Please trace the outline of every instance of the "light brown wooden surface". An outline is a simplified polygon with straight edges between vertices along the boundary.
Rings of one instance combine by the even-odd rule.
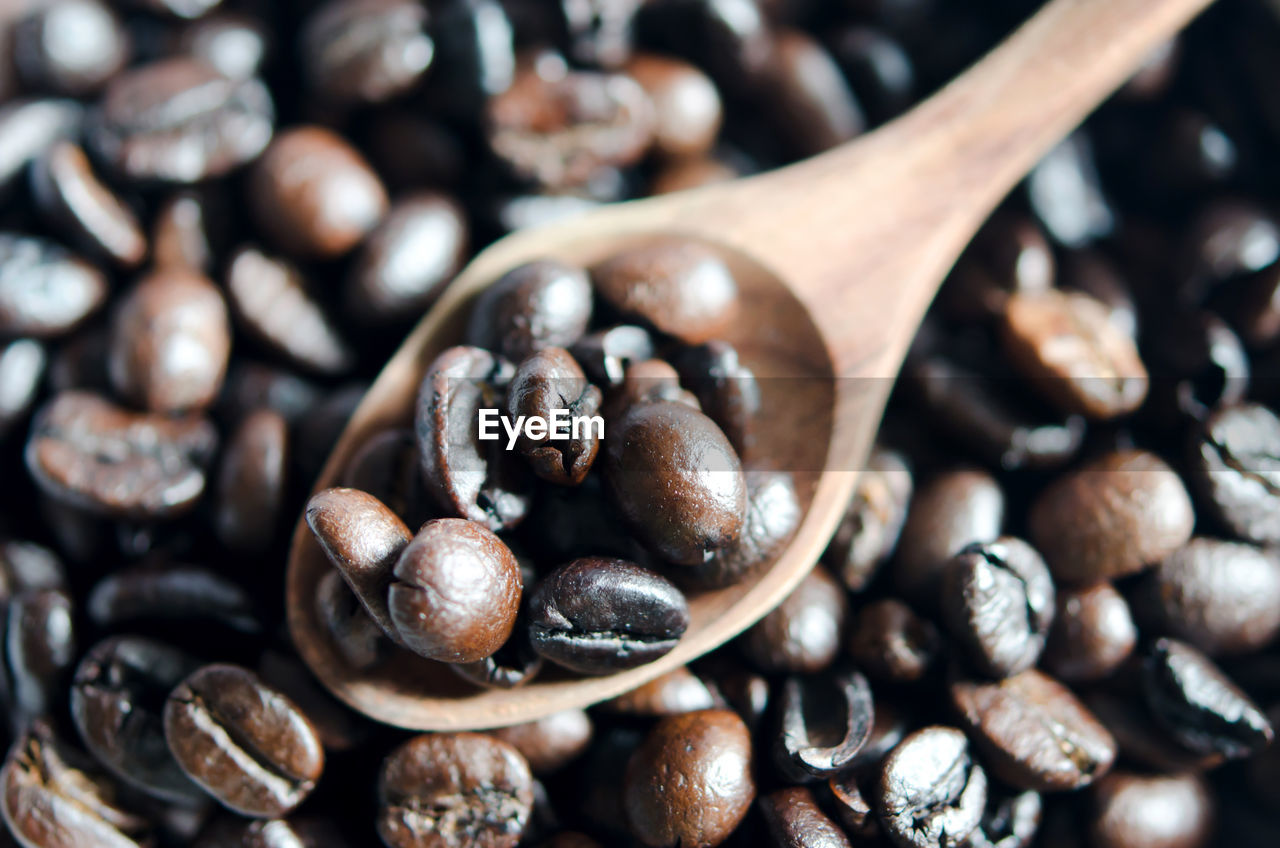
[[[288,621],[301,656],[328,688],[351,706],[377,720],[412,729],[450,730],[508,725],[615,696],[719,646],[771,610],[816,562],[841,515],[911,336],[946,272],[988,213],[1039,158],[1128,77],[1152,48],[1174,33],[1212,0],[1054,0],[978,65],[906,116],[848,145],[794,166],[739,182],[609,207],[572,221],[507,237],[476,257],[388,364],[353,417],[315,486],[331,486],[353,451],[375,432],[409,422],[418,382],[432,357],[459,338],[469,304],[479,290],[515,264],[550,256],[588,264],[642,239],[673,233],[703,239],[723,249],[744,284],[745,318],[729,337],[763,380],[766,415],[757,453],[775,467],[797,470],[807,511],[795,539],[773,567],[752,582],[691,597],[692,626],[675,650],[654,663],[618,675],[581,679],[551,674],[517,690],[476,691],[442,666],[404,653],[367,676],[347,668],[317,621],[313,602],[317,582],[329,565],[302,520],[296,528],[287,575]]]

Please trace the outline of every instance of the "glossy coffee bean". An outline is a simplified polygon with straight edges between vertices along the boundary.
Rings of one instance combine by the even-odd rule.
[[[30,178],[32,195],[38,212],[48,225],[89,254],[110,260],[122,267],[135,268],[141,263],[147,251],[146,237],[134,212],[97,178],[83,149],[70,141],[54,143],[33,165]]]
[[[563,565],[537,583],[530,600],[530,633],[534,649],[548,660],[582,673],[601,674],[635,667],[659,658],[674,648],[690,623],[687,600],[669,580],[627,561],[591,556]]]
[[[416,736],[395,749],[384,761],[378,783],[379,809],[377,821],[378,834],[390,848],[463,848],[474,845],[514,848],[529,824],[533,805],[533,780],[527,763],[515,748],[489,736],[472,733],[449,733]]]
[[[1248,201],[1223,200],[1207,204],[1198,213],[1186,237],[1192,266],[1189,273],[1186,295],[1194,299],[1217,283],[1236,275],[1259,271],[1280,258],[1280,226],[1265,210]]]
[[[606,474],[610,490],[625,519],[635,527],[641,539],[668,561],[683,565],[698,565],[739,538],[747,510],[746,486],[739,458],[721,430],[707,417],[681,403],[661,402],[634,406],[614,425],[606,442]]]
[[[592,277],[600,297],[620,312],[641,318],[659,330],[692,344],[710,341],[727,331],[736,316],[739,305],[737,280],[724,261],[712,248],[693,241],[678,239],[664,239],[614,255],[592,269]]]
[[[994,787],[978,829],[974,831],[969,840],[972,848],[1030,848],[1039,830],[1043,806],[1040,794],[1033,791],[1011,792]]]
[[[773,752],[775,762],[786,779],[799,782],[829,777],[847,768],[870,737],[874,716],[871,691],[865,678],[856,672],[838,672],[825,678],[790,677],[783,683],[780,706],[780,726]]]
[[[791,848],[850,848],[851,844],[841,829],[825,815],[810,790],[803,787],[793,787],[776,791],[759,799],[758,804],[774,844]]]
[[[1259,544],[1274,544],[1280,541],[1280,468],[1275,458],[1274,446],[1280,437],[1280,419],[1267,408],[1257,404],[1240,404],[1219,409],[1207,419],[1192,446],[1190,472],[1192,482],[1213,515],[1235,534]]]
[[[1193,775],[1144,775],[1126,772],[1116,772],[1102,779],[1093,790],[1091,822],[1089,826],[1090,844],[1102,848],[1202,848],[1211,838],[1216,805],[1211,791],[1200,777]]]
[[[259,75],[273,52],[273,37],[262,20],[239,12],[228,12],[208,16],[193,22],[182,29],[178,44],[180,51],[213,67],[224,76],[232,79],[245,80]]]
[[[622,384],[627,368],[632,364],[652,359],[654,355],[653,341],[649,333],[642,327],[624,324],[611,327],[582,336],[569,350],[592,382],[605,387],[615,387]]]
[[[1116,227],[1116,211],[1106,195],[1100,179],[1090,137],[1085,131],[1077,131],[1054,147],[1029,173],[1027,179],[1027,195],[1030,207],[1047,233],[1057,242],[1068,247],[1077,248],[1110,234]]]
[[[160,208],[151,226],[151,247],[153,263],[158,268],[177,266],[206,275],[211,273],[216,250],[212,242],[211,204],[198,193],[182,192],[172,196]]]
[[[256,633],[262,630],[254,599],[244,587],[220,573],[200,566],[160,561],[144,561],[112,571],[97,582],[88,596],[86,610],[91,620],[99,627],[113,628],[125,623],[167,620],[198,620],[214,622],[243,633]]]
[[[1028,670],[995,683],[957,681],[951,685],[951,699],[962,721],[993,773],[1014,787],[1041,791],[1071,790],[1087,785],[1108,772],[1116,756],[1116,743],[1107,730],[1068,689],[1037,670]]]
[[[248,817],[267,818],[283,815],[301,803],[314,787],[324,768],[323,748],[313,726],[289,699],[262,683],[252,672],[234,665],[214,664],[195,671],[171,692],[165,705],[163,718],[165,735],[175,759],[189,777],[226,807]]]
[[[798,527],[803,515],[793,475],[787,472],[775,471],[746,471],[747,513],[737,539],[707,561],[680,575],[692,585],[702,588],[715,588],[736,584],[768,567],[783,551]]]
[[[590,743],[593,731],[592,721],[585,711],[578,709],[570,709],[558,712],[539,720],[492,731],[493,736],[511,745],[524,757],[533,773],[541,775],[557,771],[582,754]]]
[[[1000,211],[982,226],[946,282],[942,301],[949,316],[959,320],[975,320],[1001,316],[1011,295],[1018,292],[1037,293],[1046,291],[1054,285],[1056,270],[1052,249],[1043,233],[1030,217]]]
[[[705,710],[667,718],[658,723],[631,757],[624,776],[623,804],[632,835],[649,848],[675,848],[679,846],[716,846],[725,840],[742,821],[757,793],[751,776],[752,754],[750,736],[738,715],[724,710]]]
[[[1079,469],[1056,480],[1034,501],[1028,520],[1031,541],[1045,557],[1056,580],[1066,583],[1087,583],[1134,574],[1165,557],[1188,540],[1195,520],[1190,499],[1180,477],[1159,457],[1139,450],[1106,454]]]
[[[975,470],[956,470],[942,473],[917,490],[911,501],[894,566],[893,575],[895,584],[906,597],[931,605],[936,604],[943,570],[951,557],[969,544],[994,541],[999,535],[1004,520],[1005,500],[998,483],[987,473]]]
[[[711,417],[724,432],[741,456],[754,444],[753,423],[760,413],[761,401],[759,386],[753,372],[741,359],[736,349],[727,342],[713,341],[685,351],[672,362],[680,374],[681,383],[696,395],[704,413]]]
[[[987,799],[987,779],[984,771],[971,757],[966,739],[960,731],[945,726],[929,726],[916,731],[899,743],[883,762],[874,792],[874,803],[883,828],[894,842],[906,848],[940,848],[963,845],[968,836],[978,827]]]
[[[113,78],[89,122],[88,141],[95,154],[119,174],[132,180],[192,183],[224,175],[258,156],[271,140],[274,118],[272,99],[265,86],[257,79],[239,80],[227,79],[205,64],[189,58],[170,58],[131,69]]]
[[[746,632],[741,640],[742,650],[755,665],[767,672],[813,673],[821,671],[832,663],[840,650],[848,606],[843,589],[823,568],[819,567],[811,571],[781,604]]]
[[[1103,582],[1083,587],[1065,587],[1057,591],[1057,609],[1042,659],[1043,668],[1057,678],[1068,683],[1089,682],[1109,677],[1132,654],[1138,635],[1129,606],[1123,597],[1108,583]]]
[[[873,122],[877,123],[895,117],[910,105],[916,86],[916,75],[911,58],[904,46],[888,33],[870,26],[855,25],[839,28],[829,41],[833,57],[840,66]]]
[[[898,683],[911,683],[919,680],[929,673],[938,658],[942,643],[937,627],[930,621],[918,615],[907,605],[895,599],[887,598],[869,604],[853,613],[847,648],[850,657],[872,678]]]
[[[286,419],[275,411],[263,409],[249,415],[241,422],[226,446],[219,471],[214,524],[220,541],[231,550],[252,552],[264,550],[270,545],[284,499],[288,458],[288,432]]]
[[[1209,312],[1189,312],[1160,317],[1146,337],[1145,355],[1155,376],[1149,408],[1153,417],[1177,418],[1182,415],[1202,421],[1215,407],[1234,404],[1243,400],[1250,384],[1251,370],[1247,354],[1239,337],[1221,319]]]
[[[585,333],[592,314],[592,291],[587,275],[582,269],[552,260],[540,260],[520,266],[506,273],[481,293],[472,309],[466,333],[467,342],[489,349],[517,363],[544,347],[570,347]]]
[[[0,688],[10,726],[16,732],[22,730],[35,718],[51,714],[56,707],[58,696],[73,663],[76,650],[71,597],[61,588],[33,588],[18,593],[8,601],[4,610],[3,651],[3,683]]]
[[[25,175],[27,165],[59,140],[73,140],[78,137],[83,122],[84,108],[74,100],[48,98],[13,100],[0,107],[0,196],[8,194],[19,178]]]
[[[738,94],[765,69],[774,56],[773,34],[758,5],[750,0],[701,0],[693,3],[681,0],[664,0],[643,5],[636,24],[641,41],[651,41],[669,53],[704,60],[717,83]]]
[[[378,224],[388,210],[387,191],[360,153],[332,131],[316,126],[301,126],[279,134],[255,164],[250,175],[249,192],[256,223],[286,253],[302,258],[334,258],[348,252]]]
[[[409,91],[429,69],[434,53],[434,43],[426,31],[427,10],[415,3],[398,0],[331,0],[312,12],[302,27],[301,50],[303,67],[311,85],[323,98],[339,102],[377,103]]]
[[[432,8],[432,29],[436,44],[436,54],[430,80],[430,95],[449,113],[474,119],[489,98],[507,90],[512,83],[516,65],[514,34],[511,21],[503,5],[493,0],[443,0]]]
[[[0,233],[0,331],[9,336],[55,337],[67,333],[100,307],[107,295],[107,280],[101,271],[52,242],[42,238],[11,233]]]
[[[237,421],[260,408],[269,408],[281,414],[292,425],[297,424],[303,416],[316,410],[319,404],[320,391],[317,386],[305,378],[283,368],[233,357],[217,409],[230,420]]]
[[[522,591],[521,573],[514,555],[500,539],[482,525],[462,519],[444,518],[426,522],[400,554],[386,595],[391,621],[404,645],[422,656],[441,661],[461,663],[476,662],[495,653],[510,637],[519,611]]]
[[[877,446],[873,451],[859,477],[845,514],[822,559],[840,577],[848,589],[854,592],[863,590],[895,550],[904,523],[913,488],[912,476],[901,454]]]
[[[175,515],[190,509],[203,492],[205,480],[204,466],[217,444],[212,426],[204,419],[192,417],[174,419],[126,411],[91,393],[70,391],[58,394],[37,412],[25,451],[26,466],[37,484],[45,493],[67,505],[100,514],[141,518],[156,518]]]
[[[367,612],[337,569],[330,569],[321,577],[316,589],[315,610],[320,625],[341,658],[354,669],[364,670],[374,667],[384,658],[391,643],[382,629]]]
[[[858,785],[859,773],[854,770],[847,770],[828,780],[825,793],[821,797],[826,799],[828,808],[843,827],[845,833],[849,836],[870,841],[881,837],[881,830],[873,808]]]
[[[6,600],[16,594],[28,590],[64,588],[66,581],[65,570],[57,555],[51,550],[35,543],[25,541],[7,540],[0,544],[0,601]]]
[[[627,365],[621,385],[609,394],[604,411],[607,419],[611,421],[619,421],[632,406],[667,401],[682,404],[701,412],[701,404],[693,394],[681,386],[679,374],[672,365],[661,359],[647,359]]]
[[[595,416],[599,413],[602,397],[600,390],[587,382],[585,374],[568,351],[557,347],[549,347],[536,352],[520,363],[508,389],[507,412],[512,418],[540,418],[555,426],[555,416],[567,417],[563,427],[569,440],[556,440],[550,431],[540,438],[531,436],[526,429],[515,446],[539,478],[562,485],[578,485],[583,481],[595,460],[603,434],[603,426],[598,434],[588,425],[575,437],[571,431],[569,422],[579,418]]]
[[[654,146],[663,155],[673,157],[697,156],[708,152],[715,143],[722,120],[722,106],[719,93],[713,83],[695,66],[673,58],[652,54],[642,54],[633,57],[626,67],[626,73],[641,85],[653,103],[655,119]]]
[[[178,413],[205,408],[215,400],[221,388],[230,355],[231,339],[227,305],[215,284],[198,273],[172,268],[145,276],[120,302],[113,317],[108,368],[113,387],[122,395],[155,413]]]
[[[376,433],[352,453],[351,458],[339,481],[345,487],[359,490],[372,495],[385,504],[410,527],[420,527],[431,515],[432,506],[422,478],[417,442],[412,430],[407,428],[394,428]]]
[[[120,636],[101,641],[88,652],[77,667],[71,693],[71,715],[82,740],[90,752],[120,779],[148,794],[164,800],[187,805],[198,804],[205,796],[178,766],[166,743],[160,706],[171,690],[199,666],[192,658],[164,644],[140,637]]]
[[[121,23],[108,6],[93,0],[61,0],[49,4],[20,21],[14,29],[13,58],[21,78],[32,89],[79,97],[94,93],[119,71],[129,58],[129,42]]]
[[[849,140],[864,130],[866,122],[861,107],[832,56],[819,42],[799,30],[780,28],[775,33],[774,60],[763,72],[760,79],[763,97],[772,122],[791,150],[803,156],[816,154]]]
[[[1047,567],[1038,553],[1021,539],[1006,536],[989,543],[978,543],[967,547],[950,560],[942,574],[939,604],[943,620],[962,648],[966,659],[980,673],[998,678],[1018,673],[1035,665],[1045,645],[1055,612],[1055,589]]]
[[[13,429],[30,411],[36,399],[45,375],[48,358],[44,345],[32,339],[18,339],[0,345],[0,440]]]
[[[1084,292],[1107,306],[1111,323],[1124,334],[1135,338],[1139,337],[1139,314],[1130,283],[1124,278],[1116,265],[1103,254],[1092,251],[1073,251],[1064,258],[1058,276],[1062,288]]]
[[[1213,769],[1225,762],[1225,757],[1218,752],[1196,753],[1183,746],[1163,727],[1154,721],[1139,691],[1125,692],[1094,687],[1083,696],[1086,705],[1115,738],[1120,756],[1123,760],[1153,771],[1166,773],[1199,772]]]
[[[715,684],[709,684],[685,666],[679,667],[602,704],[609,711],[631,716],[662,717],[721,706],[724,699]]]

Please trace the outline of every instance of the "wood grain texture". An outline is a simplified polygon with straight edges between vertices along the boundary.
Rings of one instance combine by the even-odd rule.
[[[659,235],[684,234],[720,247],[743,282],[746,317],[729,337],[763,380],[767,414],[758,450],[778,467],[797,470],[806,514],[794,540],[778,561],[755,581],[691,597],[692,626],[676,649],[655,663],[608,677],[578,679],[554,674],[512,691],[475,691],[440,665],[403,653],[373,673],[359,674],[346,666],[316,619],[315,586],[329,565],[302,520],[296,527],[287,575],[288,620],[295,643],[307,664],[336,696],[372,718],[411,729],[448,730],[489,727],[525,721],[615,696],[719,646],[770,611],[814,565],[841,516],[909,341],[944,275],[987,215],[1036,161],[1128,77],[1152,48],[1176,32],[1211,0],[1054,0],[982,62],[906,116],[856,141],[806,162],[750,179],[601,209],[576,220],[510,235],[476,257],[388,364],[346,429],[315,486],[331,486],[353,451],[375,432],[407,423],[422,372],[438,352],[458,339],[472,298],[507,269],[534,258],[553,257],[590,264],[630,244]]]

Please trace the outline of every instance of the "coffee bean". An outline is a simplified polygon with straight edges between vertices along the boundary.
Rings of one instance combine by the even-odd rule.
[[[434,53],[434,43],[426,32],[427,10],[417,4],[400,0],[331,0],[312,12],[303,25],[301,36],[302,64],[311,84],[324,98],[339,102],[377,103],[404,93],[413,88],[430,66]]]
[[[1241,341],[1221,319],[1208,312],[1180,312],[1169,316],[1162,316],[1146,337],[1145,354],[1155,378],[1148,407],[1153,418],[1175,420],[1187,416],[1202,420],[1218,406],[1235,404],[1243,400],[1249,388],[1251,371],[1247,355]]]
[[[1080,248],[1097,239],[1106,237],[1115,229],[1117,215],[1101,184],[1091,141],[1087,133],[1078,130],[1054,147],[1028,174],[1026,186],[1029,205],[1046,231],[1056,242],[1071,248]]]
[[[667,52],[705,62],[709,72],[719,85],[737,94],[742,94],[774,58],[773,33],[757,4],[746,0],[708,0],[704,2],[684,2],[680,0],[665,0],[642,5],[636,21],[639,39],[644,43],[652,43]]]
[[[1116,743],[1108,732],[1068,689],[1037,670],[1028,670],[994,683],[958,681],[951,685],[951,698],[963,724],[984,756],[994,774],[1016,788],[1040,791],[1064,791],[1087,785],[1108,772],[1116,756]]]
[[[592,269],[592,277],[599,295],[613,307],[623,313],[640,317],[658,329],[692,345],[709,341],[724,333],[732,323],[739,307],[737,281],[724,260],[711,248],[694,241],[669,238],[616,254]]]
[[[1043,233],[1031,217],[1005,212],[998,212],[982,226],[946,281],[939,295],[948,315],[958,320],[976,320],[1000,317],[1010,295],[1020,292],[1042,292],[1054,286],[1056,267],[1052,249]]]
[[[462,519],[444,518],[426,522],[400,554],[395,564],[386,602],[393,626],[403,644],[420,655],[440,661],[460,663],[476,662],[495,653],[511,636],[519,609],[522,590],[521,572],[512,551],[483,525]]]
[[[492,732],[494,737],[511,745],[524,757],[533,773],[541,775],[558,771],[585,751],[591,740],[593,729],[592,721],[585,711],[571,709],[561,711],[535,721],[499,729]]]
[[[1135,338],[1139,336],[1139,313],[1130,286],[1116,266],[1101,253],[1090,251],[1073,251],[1065,257],[1059,275],[1061,288],[1084,292],[1108,307],[1110,322],[1123,334]]]
[[[215,249],[211,241],[213,235],[210,204],[199,193],[181,192],[168,199],[157,213],[151,227],[151,245],[153,262],[158,269],[176,265],[206,275],[211,272],[215,257]]]
[[[654,54],[643,54],[633,57],[626,67],[626,73],[642,87],[653,103],[655,120],[654,148],[667,157],[695,156],[709,152],[716,140],[722,120],[722,106],[719,94],[713,83],[695,66],[679,60]]]
[[[682,383],[696,395],[705,414],[712,418],[724,432],[740,455],[744,455],[754,443],[753,424],[760,412],[761,400],[759,388],[753,372],[743,363],[734,347],[727,342],[713,341],[685,351],[674,362]]]
[[[8,540],[0,543],[0,603],[23,591],[42,589],[60,589],[65,587],[66,579],[62,564],[55,553],[47,548],[31,542]]]
[[[250,817],[267,818],[283,815],[298,805],[312,791],[323,770],[324,758],[320,740],[310,722],[287,697],[262,683],[252,672],[234,665],[214,664],[195,671],[172,691],[165,705],[163,717],[165,734],[174,757],[189,777],[231,810]]]
[[[508,389],[507,412],[513,418],[540,418],[555,426],[554,415],[568,416],[569,421],[597,415],[602,401],[600,390],[586,381],[586,376],[568,351],[557,347],[548,347],[536,352],[520,363]],[[603,427],[597,436],[588,424],[578,436],[568,431],[569,439],[561,444],[554,442],[549,427],[545,437],[534,438],[526,430],[515,445],[539,478],[562,485],[578,485],[583,481],[595,460],[603,434]],[[570,426],[567,421],[564,426],[567,432]]]
[[[823,568],[817,567],[804,577],[795,589],[779,605],[745,633],[741,641],[742,650],[755,665],[768,672],[812,673],[821,671],[832,663],[840,650],[848,605],[842,588]]]
[[[238,421],[261,408],[268,408],[281,414],[291,426],[318,407],[320,392],[317,386],[300,376],[284,369],[238,358],[233,358],[223,388],[223,392],[218,404],[218,412],[229,421]]]
[[[1259,544],[1273,544],[1280,541],[1280,521],[1277,517],[1280,506],[1280,467],[1275,458],[1274,446],[1280,437],[1280,420],[1267,408],[1253,403],[1221,408],[1207,419],[1192,448],[1190,469],[1193,482],[1209,510],[1234,533]]]
[[[49,98],[10,101],[0,108],[0,196],[6,195],[25,172],[25,167],[60,140],[73,140],[79,136],[83,119],[84,108],[74,100]]]
[[[378,833],[389,848],[462,848],[473,845],[514,848],[528,825],[533,808],[533,782],[527,763],[514,747],[491,737],[472,733],[420,735],[399,746],[384,761],[379,779]]]
[[[747,491],[747,513],[738,537],[732,544],[713,555],[711,559],[679,575],[692,585],[702,588],[717,588],[738,583],[772,564],[783,551],[798,527],[803,515],[793,475],[787,472],[763,471],[747,471],[745,475]]]
[[[941,642],[937,627],[930,621],[917,615],[909,606],[895,599],[887,598],[870,604],[854,613],[847,649],[851,658],[873,678],[898,683],[911,683],[920,680],[931,670],[940,652]]]
[[[634,325],[616,325],[581,337],[571,348],[571,352],[591,381],[602,386],[615,387],[622,383],[627,369],[631,364],[650,360],[654,354],[653,340],[645,329]]]
[[[355,750],[369,742],[371,726],[359,715],[350,710],[320,683],[301,659],[286,651],[269,649],[262,654],[256,669],[264,682],[282,693],[297,705],[313,724],[326,751],[346,753]]]
[[[23,730],[34,719],[52,712],[75,655],[75,631],[73,626],[71,597],[61,589],[32,589],[17,593],[4,608],[3,658],[3,679],[0,683],[0,693],[11,728],[16,732]]]
[[[157,518],[175,515],[190,509],[204,491],[205,475],[202,467],[215,448],[215,431],[205,419],[193,417],[174,419],[126,411],[93,394],[75,391],[61,392],[37,412],[25,451],[26,465],[37,485],[48,495],[68,505],[100,514],[141,518]]]
[[[372,668],[382,660],[390,643],[382,629],[371,618],[336,568],[324,573],[317,586],[315,604],[318,619],[342,659],[353,668],[361,670]]]
[[[1093,791],[1091,823],[1089,827],[1090,844],[1103,848],[1200,848],[1208,843],[1212,834],[1216,803],[1203,779],[1194,775],[1145,775],[1117,772],[1102,779]]]
[[[386,505],[410,527],[420,527],[431,515],[432,506],[422,476],[417,442],[412,429],[405,428],[384,430],[371,436],[365,443],[354,451],[340,481],[343,486],[371,494]]]
[[[231,550],[249,552],[263,551],[271,544],[283,500],[288,456],[287,421],[278,413],[265,408],[251,414],[242,421],[226,447],[218,476],[218,499],[214,522],[220,540]]]
[[[572,561],[543,578],[535,587],[530,602],[530,632],[534,649],[548,660],[582,673],[598,674],[631,668],[653,661],[673,649],[689,625],[688,602],[672,583],[659,575],[627,561],[594,556]]]
[[[621,384],[610,393],[604,410],[606,419],[613,421],[619,420],[634,406],[665,401],[682,404],[700,412],[701,405],[696,396],[681,386],[679,374],[672,365],[660,359],[648,359],[628,364]]]
[[[1177,742],[1176,738],[1153,720],[1139,691],[1123,692],[1094,688],[1085,694],[1084,699],[1089,709],[1115,738],[1122,760],[1159,772],[1196,772],[1210,770],[1222,764],[1226,757],[1214,751],[1206,754],[1192,752]]]
[[[1104,582],[1085,587],[1067,587],[1057,591],[1057,609],[1042,659],[1044,669],[1061,680],[1071,683],[1101,680],[1116,671],[1131,654],[1136,644],[1137,632],[1129,607],[1122,596],[1108,583]]]
[[[853,770],[847,770],[828,779],[826,795],[828,804],[848,835],[858,839],[870,841],[882,838],[880,828],[871,804],[866,799],[857,782],[857,773]]]
[[[235,80],[246,80],[259,75],[273,50],[272,37],[262,20],[237,12],[229,12],[205,17],[184,27],[179,38],[179,48],[182,52],[208,64],[224,76]]]
[[[102,272],[54,243],[38,237],[0,232],[0,331],[7,336],[28,336],[50,338],[66,334],[101,306],[107,295],[107,282]]]
[[[623,797],[625,812],[633,835],[649,848],[674,848],[678,846],[715,846],[725,840],[744,818],[757,792],[751,776],[752,751],[748,731],[737,714],[723,710],[706,710],[665,718],[657,724],[631,758],[625,770]]]
[[[930,726],[916,731],[899,743],[884,761],[874,795],[875,806],[883,827],[894,842],[906,848],[939,848],[962,845],[978,826],[987,801],[987,782],[985,771],[971,759],[967,741],[960,731],[944,726]]]
[[[721,706],[725,698],[685,666],[681,666],[602,704],[603,709],[625,715],[652,717],[662,717]]]
[[[436,55],[430,78],[429,97],[433,97],[445,112],[474,119],[491,97],[507,90],[512,83],[516,62],[512,24],[503,5],[493,0],[443,0],[432,8],[432,30],[436,45]]]
[[[824,814],[810,790],[803,787],[793,787],[776,791],[759,799],[758,803],[774,844],[791,848],[851,848],[851,844],[841,829]]]
[[[469,343],[484,347],[517,362],[545,347],[570,347],[584,334],[592,313],[592,291],[586,273],[581,269],[551,260],[540,260],[520,266],[506,273],[479,295],[470,315],[466,336]]]
[[[839,65],[874,123],[896,117],[910,105],[916,86],[916,76],[911,57],[903,45],[888,33],[870,26],[853,25],[839,28],[829,40],[833,57]]]
[[[44,347],[37,341],[30,339],[18,339],[0,345],[0,440],[17,425],[29,412],[36,399],[42,380],[45,375],[48,357]]]
[[[1280,258],[1280,228],[1275,220],[1262,209],[1248,201],[1220,200],[1206,205],[1191,224],[1186,243],[1191,260],[1185,292],[1189,299],[1198,299],[1212,286],[1235,275],[1258,271]]]
[[[271,140],[274,118],[272,99],[265,86],[257,79],[239,80],[227,79],[201,62],[185,58],[170,58],[131,69],[113,78],[87,128],[90,148],[119,174],[132,180],[192,183],[224,175],[258,156]]]
[[[212,282],[197,273],[172,268],[145,276],[121,301],[113,319],[109,366],[109,374],[115,389],[154,413],[176,413],[206,408],[217,397],[224,379],[231,348],[230,328],[225,300]]]
[[[978,828],[971,834],[969,841],[972,848],[1028,848],[1034,840],[1040,825],[1042,806],[1041,795],[1031,790],[1013,793],[994,788]]]
[[[820,43],[801,31],[779,27],[775,34],[773,61],[764,69],[760,81],[764,103],[771,121],[790,149],[802,156],[816,154],[849,140],[865,130],[866,121],[861,108],[834,59]]]
[[[1046,559],[1057,581],[1086,583],[1134,574],[1163,558],[1189,540],[1194,519],[1191,501],[1178,475],[1159,457],[1143,451],[1109,453],[1052,483],[1033,503],[1028,521],[1031,541]]]
[[[993,541],[998,537],[1004,520],[1005,500],[998,483],[987,473],[974,470],[956,470],[940,474],[916,491],[911,501],[893,570],[894,585],[909,598],[930,605],[936,604],[943,570],[952,556],[969,544]]]
[[[858,477],[857,484],[844,516],[823,557],[823,561],[840,576],[847,588],[854,592],[863,590],[896,549],[911,498],[913,486],[911,473],[900,453],[876,447]]]
[[[33,163],[31,173],[31,191],[37,210],[49,227],[61,233],[88,253],[108,259],[125,268],[138,267],[147,252],[146,237],[134,212],[97,178],[84,151],[73,142],[63,141],[55,144]]]
[[[835,673],[826,679],[791,677],[783,684],[780,708],[780,731],[774,746],[774,759],[785,778],[799,782],[828,777],[846,768],[869,738],[874,718],[871,691],[865,678],[856,672]]]
[[[1267,747],[1274,737],[1272,726],[1251,700],[1204,655],[1190,645],[1171,639],[1157,639],[1143,654],[1141,681],[1143,696],[1153,719],[1182,745],[1194,752],[1202,754],[1218,753],[1228,758],[1246,758]]]
[[[255,164],[250,175],[249,191],[257,224],[282,250],[301,258],[332,259],[348,252],[380,222],[389,207],[385,188],[362,156],[341,137],[319,126],[301,126],[279,134]]]
[[[87,610],[90,619],[99,627],[110,628],[126,622],[166,620],[182,621],[193,619],[217,622],[239,632],[256,633],[262,630],[254,599],[243,587],[217,572],[198,566],[178,563],[144,562],[124,567],[106,575],[95,584],[88,597]]]

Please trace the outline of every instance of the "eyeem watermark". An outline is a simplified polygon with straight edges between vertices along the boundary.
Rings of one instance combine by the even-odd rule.
[[[478,438],[483,441],[496,441],[501,439],[500,426],[507,436],[507,450],[513,450],[521,434],[532,441],[569,441],[587,438],[604,439],[604,419],[601,415],[572,416],[567,408],[553,410],[550,418],[535,415],[511,417],[502,414],[499,409],[482,407],[479,411]]]

